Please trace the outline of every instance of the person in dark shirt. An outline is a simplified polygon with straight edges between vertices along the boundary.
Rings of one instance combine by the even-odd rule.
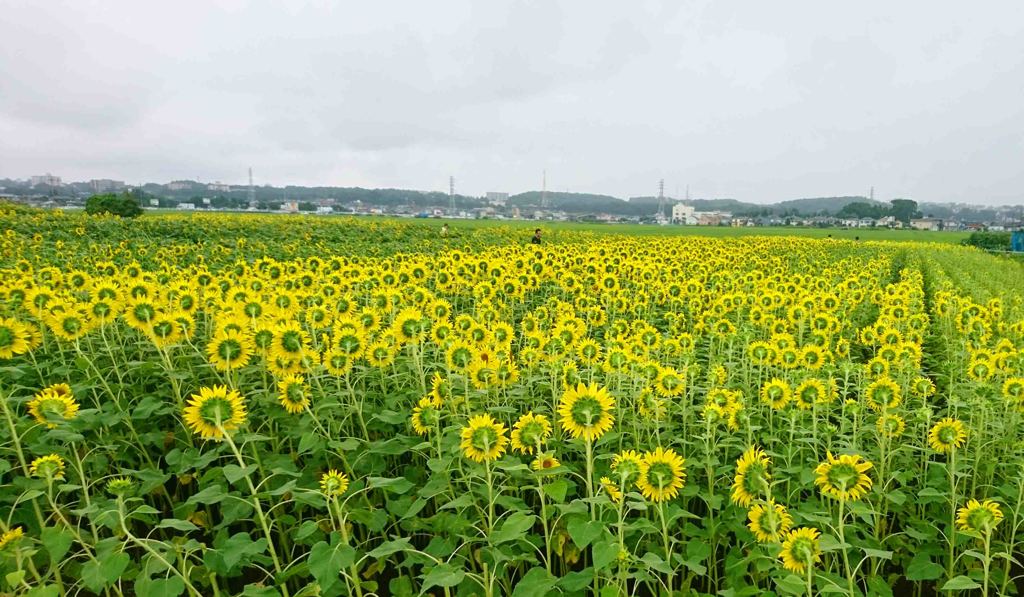
[[[531,243],[534,244],[540,244],[541,242],[541,229],[537,228],[539,229],[535,229],[534,234],[531,239]]]

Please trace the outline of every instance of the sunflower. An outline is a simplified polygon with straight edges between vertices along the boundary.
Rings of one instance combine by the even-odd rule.
[[[62,458],[56,454],[51,454],[34,459],[30,466],[30,475],[47,479],[49,481],[64,479],[65,464]]]
[[[808,410],[812,408],[815,403],[826,402],[827,390],[825,385],[820,379],[810,378],[800,383],[795,390],[793,394],[793,400],[797,407],[803,410]]]
[[[660,369],[654,384],[654,388],[657,393],[664,397],[672,397],[681,395],[685,389],[683,377],[678,372],[671,368],[666,367]]]
[[[477,359],[477,349],[463,340],[457,340],[448,347],[446,354],[446,362],[451,370],[459,372],[465,372]]]
[[[506,428],[503,424],[496,421],[488,414],[482,414],[471,417],[467,425],[462,429],[460,446],[466,457],[477,462],[487,462],[500,458],[505,451],[509,440],[506,434]]]
[[[59,423],[76,417],[79,407],[72,394],[69,387],[65,384],[57,384],[39,391],[28,404],[28,410],[31,416],[39,423],[51,429],[56,428]]]
[[[414,432],[420,435],[427,435],[430,431],[438,426],[440,419],[440,409],[443,404],[442,400],[433,394],[431,394],[420,398],[411,415],[411,422]]]
[[[207,357],[210,363],[217,370],[226,372],[245,366],[251,358],[255,348],[252,337],[248,334],[238,330],[231,330],[216,333],[211,339],[206,348]]]
[[[858,501],[870,491],[872,484],[871,478],[864,473],[873,467],[872,463],[863,459],[861,455],[841,455],[837,457],[828,452],[826,461],[822,462],[815,470],[816,475],[815,484],[819,486],[823,495],[842,501]]]
[[[633,484],[639,479],[643,464],[643,455],[633,450],[626,450],[615,455],[612,460],[611,469],[615,476],[619,478],[621,486],[628,486]]]
[[[298,375],[290,375],[278,381],[277,385],[279,393],[278,400],[288,413],[295,414],[300,413],[310,405],[309,391],[309,387],[305,382],[304,376]]]
[[[875,411],[882,412],[895,408],[901,403],[901,393],[900,386],[894,381],[886,377],[881,377],[872,382],[865,390],[865,396],[868,406]]]
[[[782,544],[782,549],[779,555],[785,569],[798,574],[804,574],[807,569],[820,561],[821,550],[818,540],[820,533],[817,529],[806,527],[801,527],[787,533]]]
[[[329,498],[333,498],[343,495],[348,488],[349,484],[349,479],[345,474],[334,469],[330,469],[325,473],[321,475],[320,482],[320,488],[322,493]]]
[[[778,352],[776,348],[768,342],[762,341],[754,341],[748,345],[747,352],[751,363],[761,366],[771,365],[776,360]]]
[[[278,325],[274,329],[269,353],[271,358],[283,361],[298,361],[306,352],[311,342],[309,335],[297,321],[288,321]]]
[[[211,387],[202,387],[199,394],[193,394],[184,410],[184,421],[192,432],[198,434],[204,439],[221,440],[224,436],[224,432],[230,433],[238,429],[245,424],[247,415],[244,401],[241,395],[235,390],[229,390],[225,385],[215,385]]]
[[[958,509],[957,516],[957,526],[960,530],[981,533],[990,533],[1003,518],[1003,514],[998,503],[992,500],[979,501],[971,498],[965,507]]]
[[[645,497],[655,502],[662,502],[674,498],[685,483],[685,460],[670,449],[666,450],[659,446],[652,452],[645,453],[641,465],[640,474],[636,484]]]
[[[30,348],[29,344],[27,331],[25,325],[15,319],[0,317],[0,359],[8,359],[21,354],[28,352]]]
[[[430,321],[424,316],[423,312],[416,308],[404,308],[396,316],[392,324],[392,328],[399,339],[406,344],[417,344],[423,340],[429,330],[427,324]]]
[[[0,536],[0,551],[2,551],[9,547],[17,544],[24,534],[22,526],[18,526],[6,531]]]
[[[771,476],[769,470],[770,460],[762,449],[755,447],[749,447],[737,461],[731,500],[742,507],[748,507],[757,496],[767,495],[770,490]]]
[[[608,495],[611,500],[615,502],[621,502],[623,495],[619,487],[615,485],[609,477],[601,477],[599,481],[602,487]]]
[[[942,453],[949,453],[958,448],[963,446],[967,437],[967,433],[962,422],[952,418],[945,418],[934,425],[931,429],[928,436],[928,444],[936,451]]]
[[[431,394],[440,400],[447,400],[452,397],[453,389],[451,382],[439,373],[435,372],[431,379]]]
[[[116,477],[106,483],[106,491],[116,497],[128,497],[134,492],[134,481],[127,477]]]
[[[760,394],[762,402],[768,405],[774,410],[779,410],[785,407],[791,399],[791,389],[788,383],[778,378],[774,378],[762,386]]]
[[[1006,379],[1002,386],[1002,396],[1007,400],[1019,406],[1024,406],[1024,378],[1020,377],[1012,377]]]
[[[543,471],[553,469],[560,466],[560,462],[551,453],[540,453],[531,463],[531,468],[536,471]]]
[[[662,418],[666,411],[665,400],[657,395],[649,388],[645,388],[636,399],[636,405],[641,416],[651,420],[658,420]]]
[[[895,438],[901,436],[905,429],[905,422],[903,418],[898,415],[892,414],[883,414],[878,419],[876,423],[877,430],[880,434],[889,438]]]
[[[548,419],[543,415],[534,415],[531,411],[520,417],[513,427],[511,434],[511,445],[513,449],[523,454],[533,454],[535,449],[539,450],[550,436],[552,427]]]
[[[583,439],[588,442],[595,441],[605,434],[613,426],[614,420],[615,401],[605,388],[598,386],[595,382],[588,385],[581,383],[574,388],[567,389],[563,394],[558,409],[561,426],[575,439]]]
[[[783,505],[775,503],[773,499],[766,502],[759,502],[750,507],[748,511],[748,526],[760,543],[770,543],[779,542],[786,534],[792,526],[793,522],[792,517]]]

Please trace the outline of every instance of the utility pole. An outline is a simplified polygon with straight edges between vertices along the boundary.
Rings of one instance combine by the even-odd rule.
[[[249,167],[248,172],[249,182],[248,193],[248,197],[249,207],[254,207],[256,206],[252,169],[253,168]]]
[[[542,189],[541,204],[541,208],[544,209],[548,207],[547,195],[546,186],[546,170],[544,168],[542,178]]]
[[[453,176],[449,176],[449,215],[455,215],[455,199],[454,194],[455,184],[455,180]]]
[[[664,181],[662,178],[659,182],[659,189],[658,200],[659,200],[657,213],[655,218],[660,221],[664,221],[665,217],[664,213],[665,209]]]

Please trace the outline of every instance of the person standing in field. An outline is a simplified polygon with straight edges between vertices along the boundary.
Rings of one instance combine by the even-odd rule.
[[[535,229],[533,237],[531,239],[531,243],[534,244],[541,244],[541,229],[537,228],[538,229]]]
[[[449,227],[447,223],[444,223],[441,229],[440,234],[442,238],[446,238],[448,235],[449,231]]]

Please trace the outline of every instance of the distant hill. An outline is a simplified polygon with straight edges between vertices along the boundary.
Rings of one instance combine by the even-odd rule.
[[[881,202],[871,200],[863,196],[843,196],[835,197],[805,198],[785,201],[772,205],[777,214],[818,215],[835,215],[850,203],[874,203],[880,205],[886,205]]]

